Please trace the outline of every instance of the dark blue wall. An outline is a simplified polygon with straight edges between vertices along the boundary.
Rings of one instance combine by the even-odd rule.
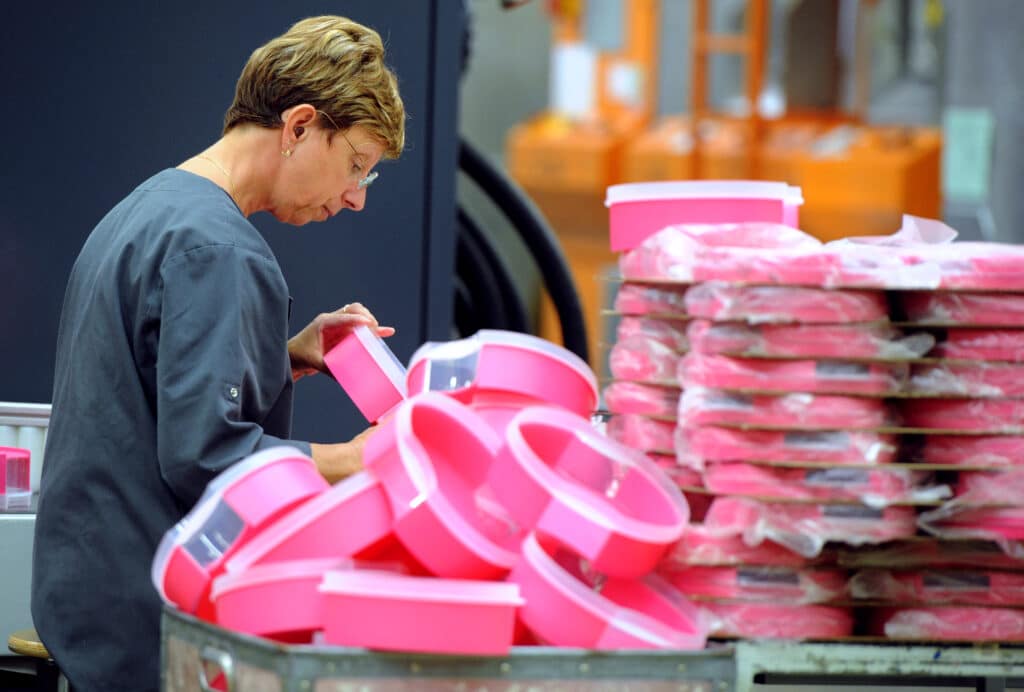
[[[228,0],[157,3],[122,0],[111,2],[7,3],[0,39],[5,131],[0,182],[0,401],[50,402],[56,329],[66,277],[86,235],[107,210],[145,178],[192,155],[216,139],[238,75],[251,51],[301,18],[317,14],[344,14],[381,32],[409,114],[406,154],[396,162],[384,162],[363,213],[343,213],[329,222],[293,229],[263,214],[252,218],[276,251],[293,295],[292,329],[297,331],[318,313],[357,300],[369,305],[383,322],[399,329],[389,343],[404,362],[424,340],[448,338],[450,328],[459,46],[463,21],[461,0],[375,0],[256,2]],[[295,435],[316,441],[335,441],[352,435],[365,425],[338,385],[323,376],[299,382]]]

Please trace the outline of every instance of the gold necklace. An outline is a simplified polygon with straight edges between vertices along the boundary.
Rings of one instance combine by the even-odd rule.
[[[229,182],[231,178],[231,173],[226,169],[222,165],[212,158],[202,154],[194,156],[195,158],[204,160],[209,162],[217,168],[227,177]]]

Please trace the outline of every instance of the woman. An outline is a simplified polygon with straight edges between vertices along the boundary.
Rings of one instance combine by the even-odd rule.
[[[357,302],[321,316],[288,340],[288,288],[270,248],[247,217],[262,210],[293,226],[327,219],[344,210],[361,210],[378,161],[399,156],[404,144],[404,109],[378,33],[347,19],[327,16],[303,20],[253,53],[240,76],[221,139],[207,149],[144,182],[103,218],[87,239],[70,276],[60,322],[53,403],[36,525],[32,604],[33,619],[42,640],[76,691],[157,690],[159,679],[159,599],[148,576],[154,552],[163,534],[193,506],[211,478],[259,449],[285,444],[311,454],[322,474],[332,483],[360,469],[365,432],[347,443],[318,444],[289,440],[294,379],[325,370],[323,354],[358,325],[371,325],[382,337],[394,333]]]

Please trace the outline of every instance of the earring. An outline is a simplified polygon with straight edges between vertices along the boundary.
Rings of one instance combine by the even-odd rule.
[[[281,151],[282,155],[286,157],[286,158],[291,156],[292,152],[292,150],[290,149],[286,149]]]

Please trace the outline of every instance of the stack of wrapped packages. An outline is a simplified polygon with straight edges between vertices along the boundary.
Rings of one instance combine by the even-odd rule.
[[[615,306],[617,337],[608,354],[612,381],[604,389],[609,435],[656,460],[691,498],[692,523],[658,568],[660,575],[707,613],[711,636],[815,639],[862,636],[917,640],[1024,641],[1024,510],[1019,508],[1024,471],[1024,247],[955,241],[955,232],[938,222],[909,218],[893,236],[844,239],[826,244],[782,222],[753,219],[691,223],[681,206],[680,223],[648,231],[626,250],[619,229],[621,284]]]

